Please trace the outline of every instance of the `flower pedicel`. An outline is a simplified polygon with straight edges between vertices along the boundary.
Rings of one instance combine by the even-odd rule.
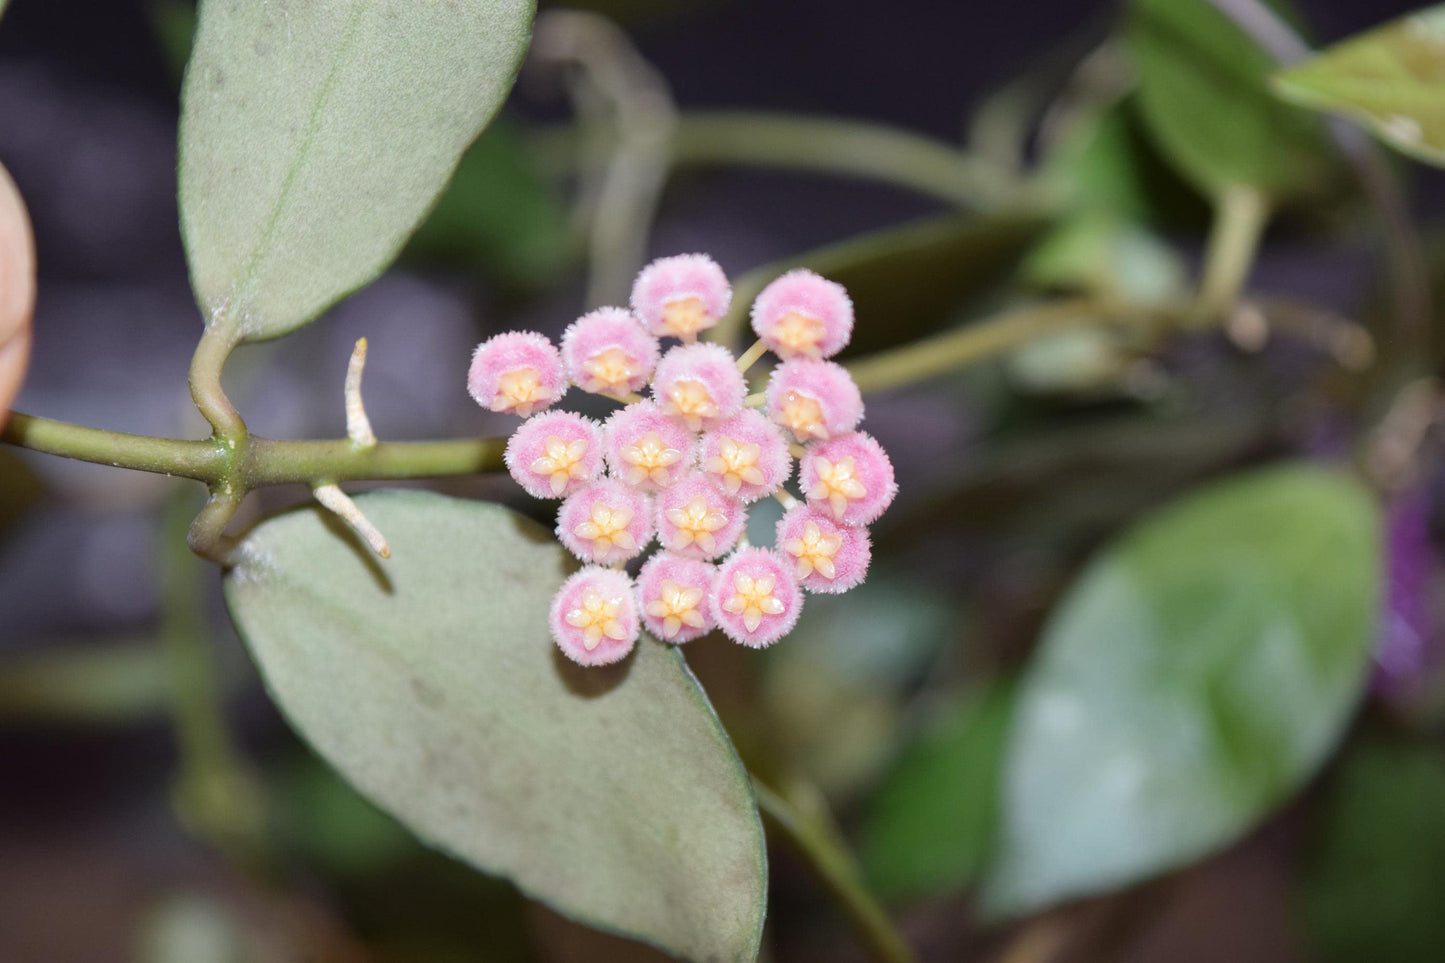
[[[843,287],[805,270],[790,271],[767,286],[752,307],[752,324],[761,341],[740,360],[721,345],[695,341],[729,312],[732,291],[720,267],[705,255],[683,255],[656,260],[638,275],[630,308],[601,308],[580,317],[563,334],[560,350],[536,332],[507,332],[478,346],[468,374],[468,390],[481,407],[525,418],[506,445],[505,462],[514,479],[534,498],[563,500],[557,514],[557,538],[585,565],[561,585],[548,617],[553,639],[566,656],[583,665],[605,665],[627,657],[643,629],[670,643],[683,644],[717,628],[741,645],[762,649],[788,634],[798,621],[805,592],[838,594],[864,580],[872,554],[867,528],[889,506],[897,491],[891,464],[881,444],[857,428],[864,415],[861,396],[846,368],[825,360],[847,344],[853,327],[853,306]],[[786,505],[773,548],[749,547],[744,536],[749,505],[772,494]],[[601,425],[583,415],[551,409],[571,386],[626,403]],[[746,369],[765,347],[780,357],[762,395],[747,397]],[[646,552],[655,537],[660,547],[631,578],[623,567]],[[801,502],[784,489],[797,455]],[[683,342],[664,351],[662,337]]]

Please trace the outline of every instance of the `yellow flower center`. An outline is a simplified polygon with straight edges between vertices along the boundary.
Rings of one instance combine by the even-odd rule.
[[[766,480],[763,472],[756,466],[761,453],[760,445],[740,442],[725,436],[719,440],[718,454],[708,459],[703,465],[704,471],[718,476],[729,494],[736,495],[743,484],[760,485]]]
[[[526,418],[552,398],[552,392],[540,383],[539,371],[530,367],[524,367],[500,374],[497,384],[497,392],[489,407],[494,412],[513,412]]]
[[[598,646],[604,636],[615,641],[625,641],[627,637],[626,629],[618,617],[623,603],[622,598],[605,598],[593,588],[585,591],[579,607],[569,610],[565,615],[566,623],[583,631],[585,649],[590,652]]]
[[[825,534],[816,522],[809,521],[805,523],[801,538],[788,539],[783,542],[782,549],[796,558],[796,574],[799,579],[807,578],[814,570],[829,581],[835,577],[834,559],[842,544],[842,535],[835,533]]]
[[[790,311],[778,320],[773,329],[773,338],[787,353],[817,357],[821,356],[821,343],[827,332],[822,320],[797,311]]]
[[[723,604],[724,611],[741,616],[748,631],[755,631],[761,623],[764,616],[781,614],[786,610],[783,602],[774,595],[775,577],[769,574],[753,577],[741,572],[735,572],[733,579],[734,593]]]
[[[716,553],[716,540],[713,533],[728,525],[728,516],[709,505],[704,496],[696,496],[682,508],[674,508],[666,510],[666,518],[676,529],[671,548],[675,551],[686,548],[690,544],[695,543],[705,552],[711,555]]]
[[[555,436],[547,436],[544,446],[545,455],[535,460],[529,468],[534,474],[550,476],[550,486],[554,496],[560,497],[570,480],[585,478],[586,470],[583,460],[589,446],[585,439],[579,439],[569,442]]]
[[[657,432],[648,432],[632,444],[624,447],[621,452],[622,458],[628,465],[626,480],[629,485],[636,485],[648,479],[660,486],[667,486],[671,480],[671,467],[682,459],[682,452],[667,445]]]
[[[814,499],[827,499],[833,516],[841,520],[847,509],[849,501],[863,498],[869,493],[857,475],[854,457],[846,457],[835,463],[816,455],[813,460],[816,478],[807,495]]]
[[[680,379],[669,388],[663,407],[665,412],[681,417],[691,431],[701,431],[705,420],[718,417],[719,409],[704,383],[693,379]]]
[[[789,391],[784,394],[780,408],[775,415],[775,420],[791,431],[799,442],[803,442],[814,439],[825,440],[829,438],[830,434],[825,424],[821,407],[816,400],[796,391]]]
[[[600,352],[582,362],[581,367],[588,377],[583,389],[590,392],[613,394],[622,394],[631,389],[629,383],[637,376],[638,370],[632,359],[619,348],[613,348]]]
[[[704,594],[701,589],[681,586],[665,578],[659,585],[659,597],[647,604],[647,614],[663,621],[663,636],[669,640],[675,637],[684,625],[697,629],[703,628],[706,623],[699,609]]]
[[[602,501],[596,501],[592,504],[590,518],[575,527],[573,531],[578,538],[591,542],[594,560],[604,563],[615,548],[626,554],[634,553],[638,548],[636,540],[627,529],[634,516],[633,510],[626,507],[613,507]]]
[[[661,312],[664,334],[681,338],[684,342],[693,343],[697,334],[711,325],[713,321],[701,299],[697,297],[687,297],[669,301],[664,304]]]

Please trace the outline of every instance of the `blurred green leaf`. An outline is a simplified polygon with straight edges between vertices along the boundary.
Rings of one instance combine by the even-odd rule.
[[[1208,0],[1131,0],[1125,35],[1138,77],[1138,103],[1147,127],[1164,154],[1207,195],[1215,196],[1229,184],[1249,185],[1275,196],[1293,196],[1318,185],[1328,169],[1319,119],[1280,102],[1268,91],[1267,78],[1275,61]]]
[[[533,0],[457,0],[448,4],[382,0],[286,5],[207,0],[200,7],[194,50],[183,86],[179,170],[181,220],[192,282],[207,322],[234,324],[249,341],[281,335],[311,320],[336,300],[371,280],[389,264],[443,189],[463,152],[502,104],[529,42]]]
[[[175,80],[180,82],[190,56],[197,17],[196,3],[191,0],[147,0],[146,9],[157,44]]]
[[[1309,60],[1274,75],[1274,88],[1283,98],[1298,105],[1345,115],[1362,123],[1395,148],[1427,163],[1445,167],[1445,4],[1427,8],[1330,47]]]
[[[565,554],[545,530],[498,506],[415,492],[390,491],[361,494],[356,503],[389,538],[393,555],[383,568],[324,514],[305,510],[270,520],[249,534],[225,583],[228,604],[277,702],[301,734],[363,794],[422,838],[481,869],[511,878],[523,891],[586,923],[642,939],[689,959],[752,960],[760,937],[766,879],[761,828],[746,775],[706,698],[674,649],[644,638],[633,657],[609,669],[584,669],[566,661],[550,640],[547,624],[549,601],[570,567]]]
[[[220,901],[203,896],[177,895],[163,900],[152,912],[141,930],[135,957],[139,963],[243,963],[253,957],[245,947],[244,928],[229,909]]]
[[[1091,563],[1052,616],[1021,686],[1007,754],[1000,856],[985,882],[985,903],[995,913],[1022,913],[1072,897],[1112,890],[1191,861],[1239,837],[1308,778],[1328,754],[1355,705],[1366,671],[1379,594],[1378,511],[1368,490],[1341,474],[1293,464],[1251,473],[1200,490],[1142,522]]]
[[[1445,892],[1445,755],[1437,746],[1395,744],[1373,739],[1351,749],[1331,784],[1314,845],[1301,882],[1301,899],[1306,931],[1320,959],[1334,963],[1436,963],[1445,944],[1445,916],[1440,913],[1441,894]]]
[[[879,895],[888,899],[906,899],[940,894],[966,886],[977,876],[991,850],[996,833],[999,771],[1013,694],[1011,686],[997,685],[959,701],[934,718],[910,740],[870,804],[861,832],[860,859],[870,883]]]
[[[1087,210],[1055,226],[1030,252],[1020,268],[1023,281],[1045,289],[1087,293],[1104,300],[1137,301],[1162,301],[1182,294],[1186,286],[1187,273],[1179,255],[1155,234],[1107,210]]]

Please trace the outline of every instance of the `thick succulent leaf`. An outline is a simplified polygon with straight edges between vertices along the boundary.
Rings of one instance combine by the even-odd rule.
[[[533,0],[457,0],[447,3],[418,3],[411,0],[357,0],[285,5],[239,0],[206,0],[201,4],[192,56],[183,87],[179,171],[181,217],[193,287],[209,323],[233,324],[251,341],[280,335],[310,320],[339,298],[372,279],[388,265],[443,189],[462,153],[501,105],[528,44]]]
[[[278,705],[301,734],[365,796],[430,843],[488,872],[510,878],[525,892],[592,926],[634,936],[682,957],[699,960],[752,960],[760,937],[767,879],[759,818],[745,772],[709,703],[675,649],[645,638],[631,658],[609,669],[582,669],[565,660],[550,640],[546,622],[550,598],[569,570],[563,551],[543,529],[498,506],[415,492],[386,491],[361,495],[356,502],[390,539],[392,558],[380,565],[319,511],[301,511],[267,521],[248,536],[225,583],[229,607]]]
[[[1445,4],[1425,9],[1330,47],[1311,59],[1274,76],[1274,88],[1282,97],[1296,104],[1348,116],[1366,125],[1385,141],[1405,153],[1436,166],[1445,166]]]
[[[1349,478],[1310,466],[1268,469],[1211,486],[1145,520],[1092,562],[1053,615],[1020,690],[1006,755],[1000,855],[986,882],[985,901],[995,912],[1018,913],[1084,894],[1112,890],[1198,858],[1238,837],[1308,779],[1331,749],[1354,706],[1366,672],[1377,608],[1379,557],[1377,508],[1368,492]]]

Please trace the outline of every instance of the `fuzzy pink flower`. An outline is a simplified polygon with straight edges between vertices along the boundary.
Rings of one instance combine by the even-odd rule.
[[[863,418],[864,407],[860,391],[846,369],[832,362],[796,357],[779,365],[772,371],[765,394],[767,412],[772,419],[790,431],[799,442],[822,440],[854,431]]]
[[[849,342],[854,322],[853,306],[845,288],[806,269],[794,269],[774,280],[759,294],[751,309],[752,327],[759,338],[774,352],[785,359],[797,356],[825,358],[837,353]]]
[[[632,580],[624,572],[588,565],[567,579],[553,598],[549,615],[549,623],[554,641],[570,659],[585,666],[605,665],[619,661],[632,650],[641,632]]]
[[[643,622],[649,632],[670,643],[681,644],[700,637],[712,628],[707,601],[716,573],[716,567],[707,563],[660,551],[642,566],[637,578]]]
[[[663,414],[652,401],[642,401],[627,406],[613,413],[606,423],[604,431],[606,461],[611,475],[626,484],[643,491],[656,491],[671,485],[674,480],[693,465],[696,443],[696,437],[675,421]]]
[[[559,511],[556,533],[563,544],[581,560],[601,565],[609,565],[628,560],[638,555],[653,538],[652,506],[649,498],[610,478],[602,478],[579,490],[564,501]]]
[[[787,442],[777,427],[755,409],[746,409],[705,434],[702,439],[699,461],[702,472],[728,494],[746,503],[751,503],[774,492],[787,481],[792,469],[792,461]]]
[[[748,548],[735,553],[720,566],[709,597],[710,610],[714,621],[734,641],[753,648],[766,647],[790,632],[796,623],[802,608],[803,597],[789,562],[776,552],[758,548]]]
[[[587,392],[615,396],[637,392],[648,383],[659,357],[658,340],[647,333],[631,312],[621,308],[600,308],[578,318],[564,331],[561,342],[561,353],[567,379]]]
[[[693,432],[713,427],[741,411],[746,393],[746,384],[732,354],[722,346],[708,342],[675,347],[662,357],[652,383],[653,396],[663,413],[676,419]]]
[[[567,390],[560,353],[545,336],[535,332],[517,331],[498,334],[475,348],[468,374],[468,391],[478,404],[494,412],[513,413],[525,418],[556,403]]]
[[[656,259],[638,274],[631,293],[631,307],[653,335],[677,337],[690,344],[701,331],[711,328],[728,312],[731,301],[731,288],[724,271],[710,258],[699,253]]]
[[[882,446],[867,433],[855,432],[811,446],[801,462],[799,478],[808,503],[844,525],[851,526],[866,525],[876,520],[891,503],[897,492],[892,464]]]
[[[811,591],[832,594],[842,593],[860,584],[866,576],[871,559],[871,544],[866,528],[839,525],[827,512],[801,505],[789,510],[779,521],[776,532],[776,543],[779,554],[794,563],[794,573],[802,588]]]
[[[694,470],[682,475],[658,497],[657,529],[663,549],[694,559],[710,559],[726,553],[736,544],[746,525],[747,511],[740,501],[726,495],[713,486],[702,473]]]
[[[602,469],[602,435],[600,426],[589,418],[570,412],[549,412],[526,420],[510,437],[504,453],[504,461],[513,478],[532,496],[540,499],[563,498],[596,479]]]

